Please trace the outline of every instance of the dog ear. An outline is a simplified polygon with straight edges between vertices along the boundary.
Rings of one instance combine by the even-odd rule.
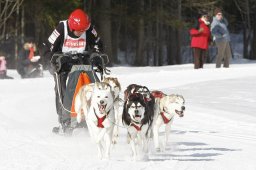
[[[165,106],[163,106],[165,102],[165,97],[163,98],[161,98],[159,103],[159,107],[160,111],[163,111],[163,107]]]
[[[177,97],[177,96],[173,94],[168,96],[169,100],[170,103],[174,103]]]
[[[135,92],[135,88],[134,87],[131,89],[131,93],[134,93]]]
[[[129,125],[131,123],[131,119],[128,113],[128,103],[129,102],[125,101],[123,109],[122,119],[122,123],[123,122],[127,125]]]
[[[89,85],[84,86],[82,90],[82,96],[86,99],[84,100],[89,101],[91,99],[93,90],[93,84],[89,84]]]

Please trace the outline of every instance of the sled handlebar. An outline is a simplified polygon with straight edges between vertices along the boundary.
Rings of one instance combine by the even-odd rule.
[[[109,75],[110,74],[110,70],[107,69],[105,65],[109,63],[109,59],[107,54],[102,53],[98,53],[94,52],[92,53],[88,51],[85,51],[81,53],[54,53],[50,61],[54,66],[57,72],[59,72],[60,71],[63,64],[67,63],[71,63],[75,65],[80,64],[86,64],[84,63],[90,64],[93,68],[94,66],[98,67],[96,71],[100,72],[103,77],[103,74]]]

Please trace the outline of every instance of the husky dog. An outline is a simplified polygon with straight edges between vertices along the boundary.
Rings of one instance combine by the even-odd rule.
[[[140,145],[144,152],[145,153],[149,152],[148,151],[149,139],[151,130],[152,120],[151,116],[152,118],[151,112],[148,112],[148,107],[144,99],[143,95],[139,93],[135,93],[128,96],[127,99],[124,104],[122,119],[123,123],[127,126],[128,134],[128,143],[130,143],[132,150],[133,161],[138,159],[138,148],[136,148]]]
[[[173,95],[175,94],[170,95],[166,95],[162,93],[162,95],[161,96],[159,92],[154,94],[156,98],[155,111],[155,113],[153,125],[153,132],[154,144],[156,151],[160,152],[159,132],[159,130],[161,126],[165,126],[165,130],[164,149],[169,139],[169,136],[171,125],[176,114],[180,117],[184,117],[185,105],[185,101],[182,95]]]
[[[86,120],[88,116],[89,109],[91,104],[91,98],[94,88],[95,83],[90,83],[92,84],[85,85],[81,87],[75,98],[75,111],[77,114],[77,122],[80,123]]]
[[[81,104],[79,112],[79,107],[77,106],[78,111],[77,120],[79,124],[82,118],[82,111],[83,109],[85,119],[88,127],[89,132],[91,136],[97,144],[99,157],[101,160],[104,156],[107,160],[110,155],[110,150],[112,139],[115,118],[113,106],[114,104],[114,92],[109,84],[104,82],[97,82],[94,84],[90,84],[89,87],[82,87],[79,94],[80,96]]]
[[[126,101],[129,96],[133,94],[137,94],[137,93],[142,95],[145,102],[148,108],[148,111],[146,112],[150,112],[148,114],[152,116],[152,120],[150,116],[151,121],[153,120],[154,110],[155,101],[154,96],[150,93],[149,89],[145,86],[143,86],[135,84],[132,84],[127,87],[127,88],[124,92],[124,100]]]
[[[112,143],[115,144],[116,144],[118,135],[119,133],[119,126],[118,128],[120,121],[121,123],[122,114],[119,110],[119,103],[120,97],[119,97],[121,90],[121,86],[117,78],[111,77],[105,77],[103,81],[104,82],[108,83],[111,87],[114,92],[114,104],[115,120],[116,120],[113,133]]]
[[[127,100],[127,96],[128,98],[131,94],[138,93],[142,94],[145,100],[147,101],[151,101],[151,97],[150,99],[151,95],[149,89],[145,86],[143,86],[135,84],[130,84],[127,88],[124,93],[124,99]]]

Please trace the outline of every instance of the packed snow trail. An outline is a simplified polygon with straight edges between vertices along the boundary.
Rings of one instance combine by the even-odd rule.
[[[57,124],[57,115],[55,111],[54,80],[47,71],[44,78],[32,79],[20,79],[15,70],[8,70],[8,75],[15,77],[15,80],[0,80],[0,114],[1,118],[0,125],[0,169],[6,170],[19,169],[57,169],[61,170],[80,169],[88,170],[101,169],[121,169],[125,170],[136,169],[173,169],[214,170],[218,169],[247,170],[256,170],[256,165],[253,158],[256,153],[256,75],[256,64],[234,64],[228,69],[215,69],[213,65],[206,65],[205,69],[193,70],[192,64],[177,66],[153,67],[111,67],[112,75],[119,78],[123,91],[130,83],[137,83],[147,86],[151,89],[158,89],[168,93],[175,93],[183,95],[186,101],[186,109],[184,118],[175,118],[168,145],[164,153],[154,153],[152,149],[147,161],[131,162],[131,150],[126,141],[126,130],[122,129],[117,145],[113,146],[110,160],[98,160],[97,155],[97,149],[86,131],[72,137],[65,137],[52,134],[50,129]]]

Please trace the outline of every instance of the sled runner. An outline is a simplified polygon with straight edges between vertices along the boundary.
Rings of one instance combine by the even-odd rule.
[[[64,133],[72,133],[73,129],[77,127],[85,127],[85,123],[77,124],[76,118],[77,114],[74,109],[75,97],[79,90],[82,86],[88,84],[98,82],[103,79],[104,74],[109,74],[110,71],[104,66],[109,62],[107,54],[91,53],[87,52],[74,54],[68,53],[55,54],[52,56],[51,63],[55,66],[55,70],[54,75],[57,86],[57,90],[59,97],[59,102],[62,108],[61,115],[59,115],[60,121],[61,126]],[[66,89],[62,90],[63,85],[61,84],[60,77],[61,72],[68,72],[68,76],[66,84]],[[54,133],[59,133],[61,129],[60,127],[56,127],[52,129]]]

